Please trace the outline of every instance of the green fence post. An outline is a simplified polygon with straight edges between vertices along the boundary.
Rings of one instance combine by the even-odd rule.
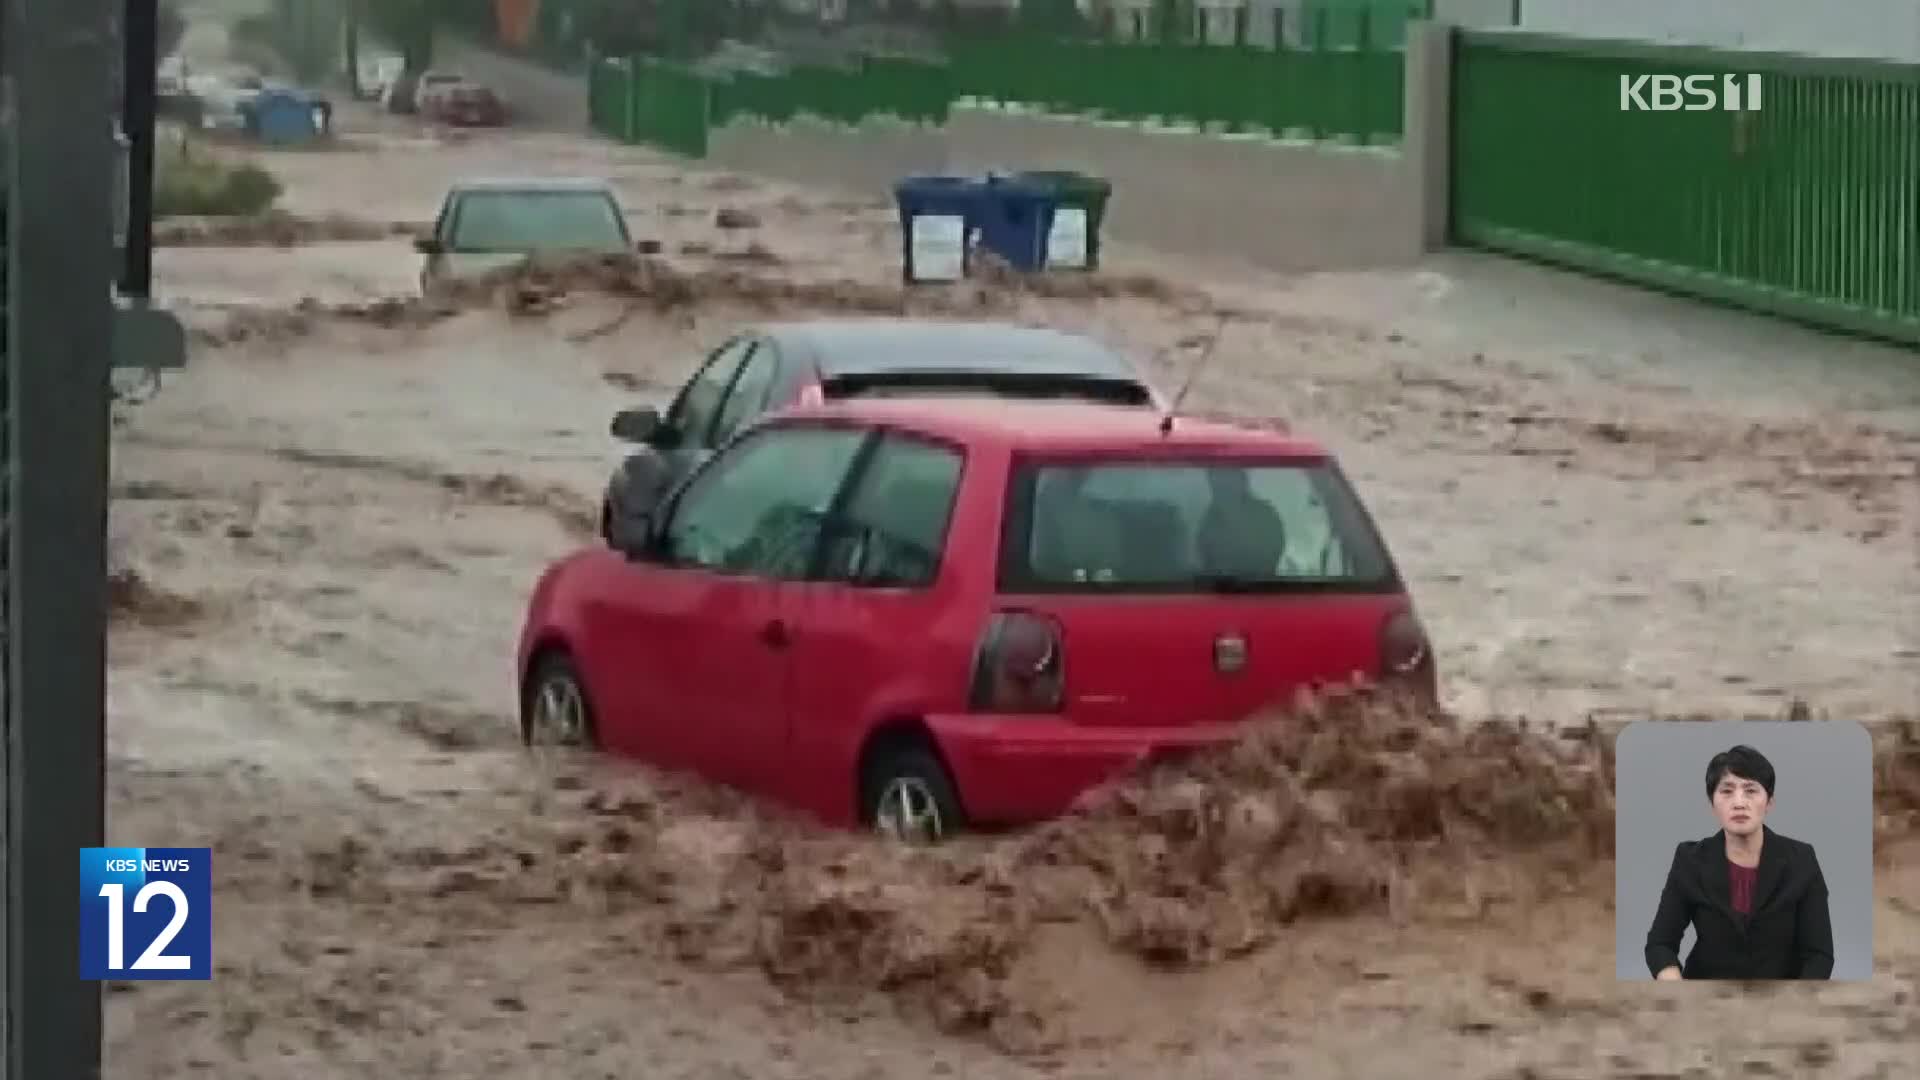
[[[704,159],[708,155],[710,134],[712,125],[713,104],[715,85],[712,80],[703,75],[699,77],[701,110],[699,119],[697,157]]]
[[[640,84],[643,60],[639,56],[629,55],[626,60],[622,83],[621,127],[619,137],[623,142],[634,143],[639,141]]]
[[[587,91],[590,129],[598,134],[606,134],[602,103],[605,73],[603,64],[593,63],[588,70]]]
[[[1286,8],[1275,8],[1272,14],[1273,34],[1272,55],[1265,60],[1272,66],[1272,76],[1268,81],[1268,91],[1262,102],[1262,123],[1273,137],[1285,137],[1291,126],[1290,111],[1293,98],[1294,65],[1291,46],[1287,37],[1289,27]]]
[[[1328,13],[1324,7],[1316,5],[1309,9],[1310,15],[1308,50],[1312,58],[1311,66],[1302,70],[1314,73],[1308,95],[1303,95],[1303,107],[1307,112],[1307,129],[1310,136],[1316,139],[1323,138],[1327,133],[1327,92],[1331,67],[1327,50],[1328,28]]]
[[[1374,39],[1377,34],[1371,7],[1363,7],[1356,14],[1356,40],[1351,64],[1345,65],[1346,84],[1344,98],[1347,103],[1352,131],[1360,145],[1365,146],[1373,143],[1373,105],[1375,98],[1373,82]]]

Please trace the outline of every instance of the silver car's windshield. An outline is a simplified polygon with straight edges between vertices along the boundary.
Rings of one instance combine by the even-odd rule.
[[[623,251],[628,245],[628,234],[616,204],[608,194],[598,191],[560,191],[516,190],[512,191],[471,191],[462,194],[456,204],[450,250],[462,253],[511,253],[545,251]]]

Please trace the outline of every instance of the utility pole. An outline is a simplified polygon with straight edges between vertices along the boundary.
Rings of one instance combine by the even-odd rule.
[[[113,46],[114,0],[0,0],[0,58],[12,95],[4,105],[6,250],[4,372],[4,635],[4,812],[0,817],[4,946],[0,962],[0,1078],[97,1080],[100,1070],[101,986],[79,980],[78,850],[104,843],[105,527],[108,473],[109,368],[114,341],[113,170],[111,73],[122,58]]]
[[[126,140],[125,190],[114,197],[125,199],[125,262],[120,279],[121,296],[144,301],[151,298],[152,272],[152,200],[154,165],[158,8],[157,0],[124,0],[122,23],[122,70],[123,94],[121,130]]]
[[[344,66],[347,83],[351,96],[357,99],[361,96],[359,53],[360,0],[344,0],[343,39]]]

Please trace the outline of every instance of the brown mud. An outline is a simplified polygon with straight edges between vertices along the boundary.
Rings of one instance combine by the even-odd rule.
[[[1597,726],[1557,731],[1502,717],[1461,721],[1360,689],[1257,718],[1237,744],[1162,762],[1091,793],[1070,816],[1026,832],[915,850],[814,828],[697,781],[643,772],[624,780],[570,778],[535,798],[527,825],[457,848],[376,849],[354,841],[310,853],[286,885],[320,899],[435,910],[455,920],[533,905],[585,909],[608,936],[708,972],[757,972],[784,993],[815,1006],[859,1012],[878,996],[910,1019],[1023,1056],[1057,1050],[1056,1028],[1081,1007],[1029,989],[1062,936],[1113,952],[1139,986],[1256,957],[1296,926],[1378,916],[1400,926],[1494,924],[1611,894],[1614,840],[1612,733]],[[1882,857],[1888,857],[1920,827],[1920,721],[1894,720],[1875,725]]]

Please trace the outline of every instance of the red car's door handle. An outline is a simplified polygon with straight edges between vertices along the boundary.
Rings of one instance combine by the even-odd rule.
[[[776,619],[768,622],[759,633],[760,640],[768,647],[778,649],[786,647],[791,641],[790,631],[784,621]]]

